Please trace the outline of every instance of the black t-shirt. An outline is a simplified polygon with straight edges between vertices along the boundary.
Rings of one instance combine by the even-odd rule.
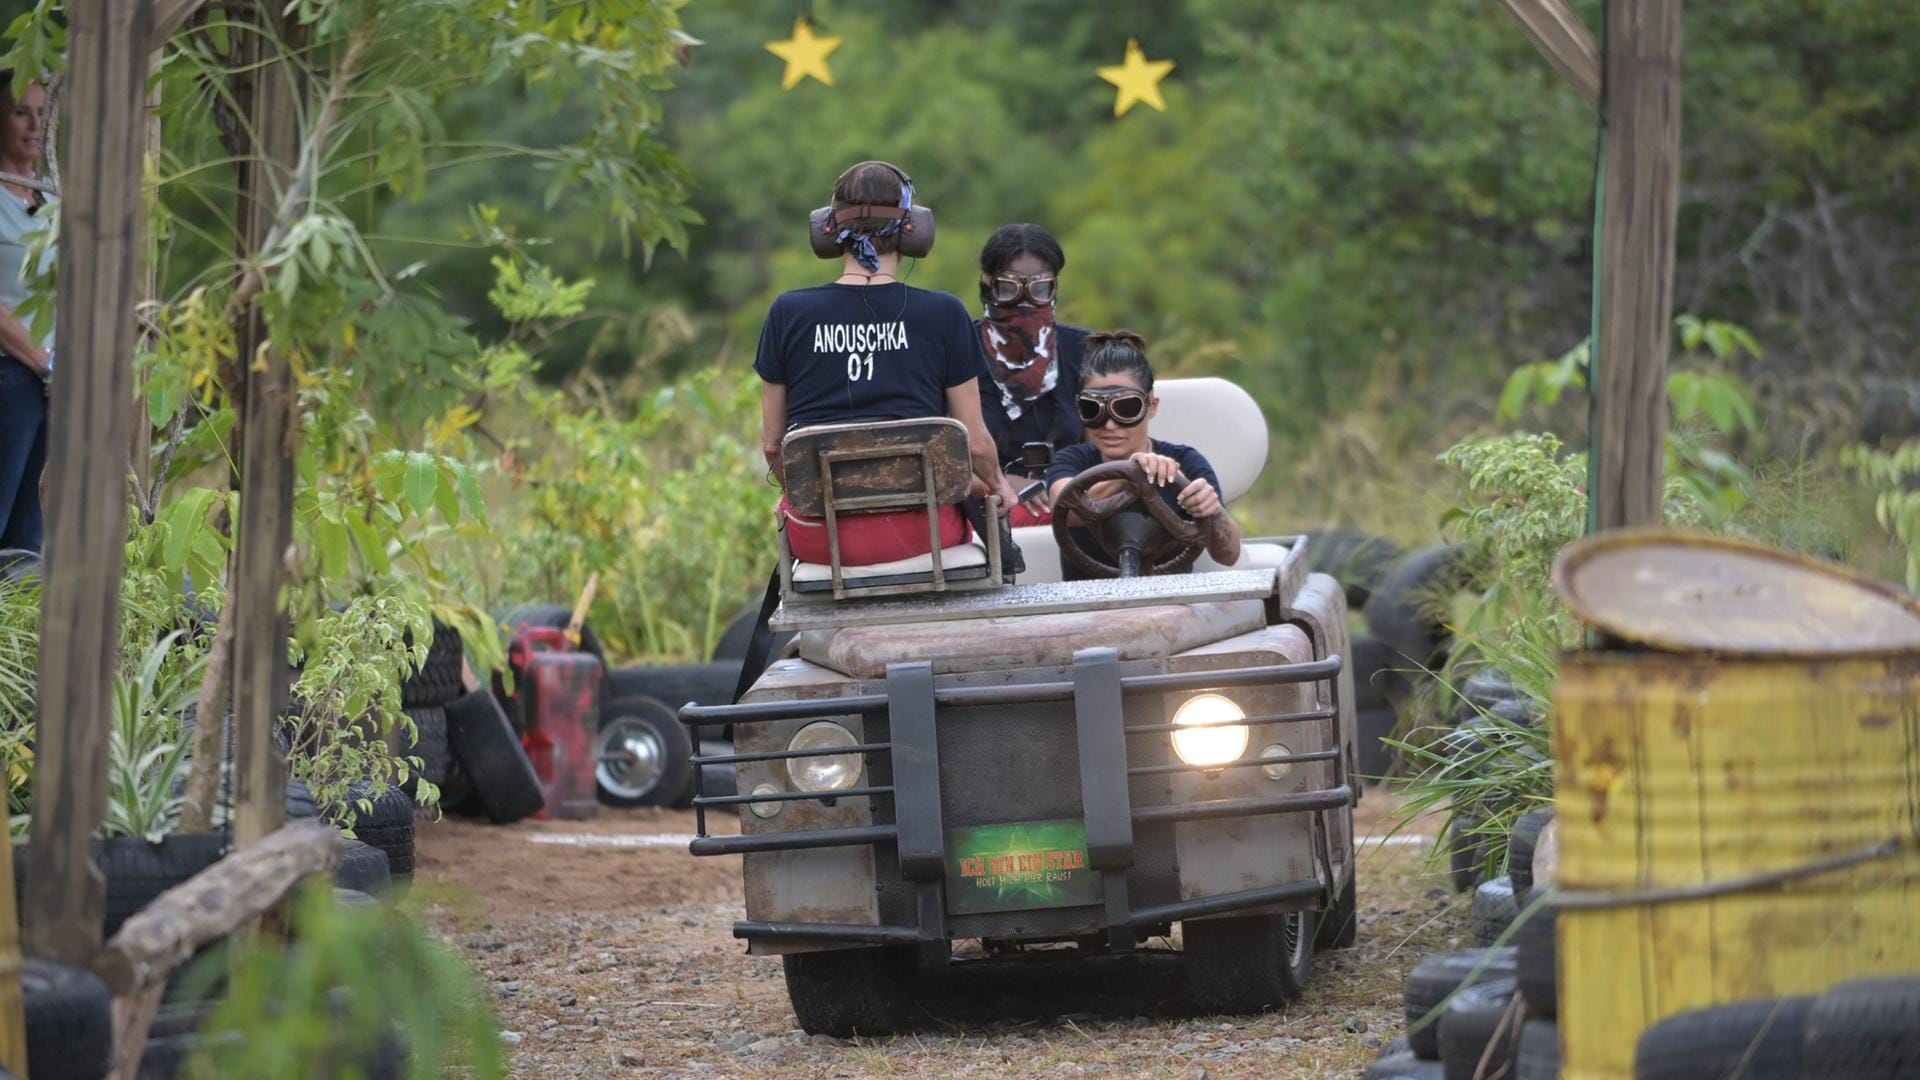
[[[980,382],[983,419],[996,444],[997,452],[1003,463],[1020,462],[1024,443],[1029,442],[1048,442],[1057,450],[1081,443],[1084,437],[1075,399],[1081,387],[1080,366],[1088,330],[1067,324],[1056,324],[1058,347],[1058,372],[1054,389],[1029,403],[1023,403],[1020,417],[1008,418],[1001,389],[988,375]],[[974,321],[975,334],[979,332],[979,320]]]
[[[1216,473],[1203,454],[1191,447],[1150,438],[1150,451],[1176,460],[1182,473],[1189,481],[1205,479],[1225,501]],[[1092,443],[1079,443],[1057,451],[1045,478],[1049,492],[1058,481],[1071,478],[1102,462],[1098,446]],[[1077,526],[1070,529],[1073,538],[1089,553],[1103,556],[1106,548],[1090,530]],[[1176,501],[1180,489],[1170,483],[1159,489],[1162,500],[1177,513],[1187,516]],[[1083,578],[1071,562],[1063,559],[1062,568],[1064,580],[1077,580]]]
[[[945,391],[983,376],[986,363],[965,307],[954,295],[890,283],[870,286],[832,284],[785,292],[775,300],[764,325],[754,366],[763,381],[786,385],[788,428],[859,420],[912,419],[947,415]]]

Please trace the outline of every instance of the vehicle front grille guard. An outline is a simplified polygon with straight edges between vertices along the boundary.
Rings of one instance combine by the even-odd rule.
[[[1131,947],[1134,927],[1318,896],[1335,887],[1325,812],[1353,804],[1340,717],[1339,679],[1344,660],[1337,654],[1317,661],[1226,670],[1121,676],[1116,650],[1100,647],[1076,653],[1070,681],[1000,686],[935,688],[931,665],[923,662],[890,665],[884,693],[681,708],[681,721],[689,725],[744,724],[886,714],[892,739],[843,747],[695,756],[697,838],[689,846],[694,855],[721,855],[891,843],[896,848],[901,876],[919,888],[919,927],[738,922],[734,936],[817,943],[876,944],[942,940],[946,936],[942,893],[946,864],[935,713],[941,707],[1073,701],[1089,867],[1101,873],[1111,942],[1117,948]],[[1314,843],[1324,877],[1138,909],[1128,905],[1126,873],[1133,861],[1134,825],[1283,814],[1314,813]],[[1324,681],[1326,706],[1299,712],[1249,716],[1233,723],[1258,727],[1331,720],[1332,749],[1212,765],[1164,764],[1127,766],[1126,736],[1174,732],[1174,723],[1115,725],[1126,695],[1190,692]],[[1288,794],[1139,807],[1131,806],[1128,778],[1133,776],[1332,761],[1335,783],[1326,789]],[[811,756],[888,754],[895,783],[833,791],[707,796],[702,766],[788,760]],[[706,809],[752,803],[893,795],[895,823],[799,831],[713,836],[706,831]]]

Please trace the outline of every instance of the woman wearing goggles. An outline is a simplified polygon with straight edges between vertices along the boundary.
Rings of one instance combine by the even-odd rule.
[[[1150,438],[1149,424],[1158,404],[1153,392],[1153,372],[1140,336],[1124,330],[1090,335],[1082,371],[1085,382],[1074,398],[1076,418],[1084,425],[1085,442],[1057,451],[1047,475],[1049,494],[1057,495],[1076,475],[1099,464],[1131,459],[1139,464],[1152,484],[1161,487],[1162,498],[1193,520],[1209,523],[1207,551],[1222,566],[1232,566],[1240,556],[1240,529],[1224,508],[1217,477],[1207,458],[1194,448]],[[1095,501],[1118,493],[1125,485],[1118,480],[1094,484],[1087,493]],[[1167,487],[1180,474],[1189,481],[1176,492]],[[1098,550],[1098,541],[1082,536],[1084,549]],[[1078,576],[1069,563],[1062,567],[1069,579]]]
[[[1002,461],[1019,470],[1028,444],[1046,444],[1058,449],[1080,443],[1083,434],[1073,401],[1080,388],[1079,370],[1087,331],[1056,321],[1058,277],[1067,259],[1058,242],[1046,229],[1034,224],[1010,224],[996,230],[981,251],[979,289],[985,315],[976,322],[989,376],[981,385],[983,417]],[[1044,490],[1014,510],[1013,525],[1047,524],[1049,498]]]

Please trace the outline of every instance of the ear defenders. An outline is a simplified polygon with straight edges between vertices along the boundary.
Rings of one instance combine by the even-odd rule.
[[[814,254],[822,260],[839,260],[848,248],[841,235],[846,230],[867,228],[879,235],[897,235],[897,249],[904,258],[924,258],[932,251],[935,237],[934,212],[929,208],[912,202],[913,186],[911,178],[901,169],[887,162],[862,162],[849,169],[871,164],[882,165],[898,176],[902,185],[901,203],[897,206],[865,205],[848,206],[836,212],[830,204],[812,211],[809,217],[809,241]],[[884,232],[890,223],[896,223],[897,228]]]

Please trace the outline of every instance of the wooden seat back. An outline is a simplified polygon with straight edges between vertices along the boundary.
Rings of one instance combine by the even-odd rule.
[[[818,425],[796,429],[785,436],[781,451],[786,501],[797,515],[819,518],[854,513],[934,507],[958,503],[968,494],[972,473],[966,429],[957,419],[937,418]]]

